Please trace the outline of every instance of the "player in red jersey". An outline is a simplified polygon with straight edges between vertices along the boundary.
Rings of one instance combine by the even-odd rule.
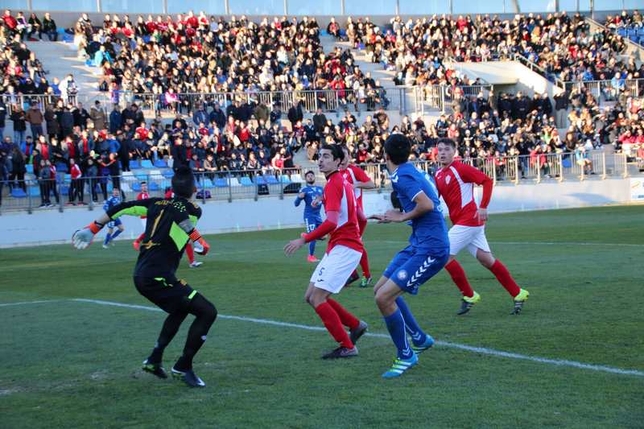
[[[461,307],[457,315],[466,314],[474,304],[480,301],[480,295],[473,290],[462,267],[455,258],[460,251],[465,248],[485,267],[491,271],[502,285],[514,299],[514,307],[511,314],[518,315],[529,296],[529,292],[519,287],[504,264],[493,256],[485,235],[485,222],[488,217],[487,208],[491,198],[493,187],[492,179],[475,168],[454,160],[456,153],[456,145],[452,139],[441,139],[438,143],[438,159],[442,167],[435,175],[437,189],[447,205],[453,226],[449,231],[450,249],[450,258],[445,267],[463,295]],[[475,201],[473,191],[475,185],[483,186],[483,193],[479,206]]]
[[[353,187],[357,206],[357,213],[360,236],[362,238],[367,225],[367,219],[363,207],[362,189],[374,189],[376,186],[372,179],[367,175],[365,171],[358,166],[352,163],[347,148],[343,146],[344,159],[340,165],[340,170],[343,176]],[[366,287],[370,285],[372,281],[367,251],[363,246],[363,251],[360,264],[363,274],[360,287]],[[347,281],[346,286],[360,278],[356,270],[354,271]]]
[[[133,246],[135,250],[139,251],[141,242],[145,236],[146,220],[147,216],[143,215],[144,216],[140,216],[144,231],[140,235],[133,243]],[[150,198],[148,190],[147,182],[144,181],[140,183],[141,190],[138,194],[136,198],[138,201]]]
[[[290,241],[284,248],[285,255],[291,255],[305,244],[329,234],[328,246],[325,254],[314,271],[305,294],[305,301],[313,307],[331,336],[339,343],[339,347],[324,355],[323,359],[347,358],[359,355],[355,342],[367,331],[367,324],[356,317],[329,296],[341,291],[350,275],[357,266],[362,255],[363,245],[359,233],[355,197],[352,186],[338,172],[344,156],[341,146],[324,144],[320,150],[318,163],[320,171],[325,174],[327,182],[323,192],[323,201],[326,219],[323,223],[311,232],[302,234],[300,238]],[[344,326],[349,328],[348,334]]]

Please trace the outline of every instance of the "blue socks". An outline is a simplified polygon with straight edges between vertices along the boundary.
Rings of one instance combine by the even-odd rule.
[[[318,240],[314,240],[309,243],[309,255],[314,255],[315,253],[316,241]]]
[[[405,321],[399,308],[395,312],[388,316],[383,317],[394,344],[398,350],[398,357],[404,359],[410,359],[414,353],[408,343],[405,327]]]
[[[123,232],[121,229],[117,229],[116,232],[114,232],[111,236],[110,241],[113,240]]]
[[[396,303],[402,316],[404,320],[406,331],[412,338],[412,340],[415,345],[419,345],[424,343],[427,335],[419,326],[410,310],[402,296],[400,296],[396,299]]]

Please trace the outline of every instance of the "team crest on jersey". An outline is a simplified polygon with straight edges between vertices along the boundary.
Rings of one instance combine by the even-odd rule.
[[[446,184],[449,184],[450,182],[451,177],[450,176],[446,176],[445,181]]]
[[[400,270],[397,275],[398,279],[402,281],[406,280],[408,276],[408,273],[405,271],[407,270]]]

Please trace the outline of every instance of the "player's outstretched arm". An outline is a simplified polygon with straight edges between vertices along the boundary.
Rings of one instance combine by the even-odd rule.
[[[107,223],[112,220],[106,213],[85,227],[74,232],[72,236],[72,245],[76,248],[80,250],[86,249],[92,242],[95,236],[103,227]]]

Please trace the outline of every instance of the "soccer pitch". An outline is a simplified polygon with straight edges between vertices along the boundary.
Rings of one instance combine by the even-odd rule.
[[[70,245],[0,250],[0,428],[139,428],[351,428],[434,427],[438,428],[497,427],[641,427],[644,420],[644,314],[638,299],[642,289],[642,258],[644,254],[644,206],[628,206],[492,215],[486,231],[493,251],[531,295],[521,316],[510,316],[512,300],[489,272],[464,251],[459,258],[482,300],[467,316],[456,316],[460,294],[444,271],[422,287],[418,296],[407,298],[420,323],[437,339],[437,345],[420,356],[420,363],[399,379],[385,380],[380,377],[396,355],[374,302],[372,291],[355,285],[344,290],[337,299],[370,325],[369,333],[359,341],[360,356],[343,361],[325,361],[319,357],[336,346],[303,296],[313,265],[305,262],[305,248],[289,259],[282,254],[284,243],[300,234],[297,229],[208,236],[212,249],[201,268],[189,269],[184,259],[178,274],[217,305],[220,315],[195,362],[195,370],[208,386],[204,389],[191,389],[177,381],[157,379],[139,369],[154,343],[165,315],[136,293],[131,277],[136,255],[128,240],[106,250],[96,243],[85,251],[76,251]],[[378,277],[394,253],[405,245],[410,229],[404,225],[368,225],[365,240],[374,276]],[[190,318],[165,353],[165,365],[168,369],[181,352]],[[320,257],[326,244],[322,242],[315,253]]]

